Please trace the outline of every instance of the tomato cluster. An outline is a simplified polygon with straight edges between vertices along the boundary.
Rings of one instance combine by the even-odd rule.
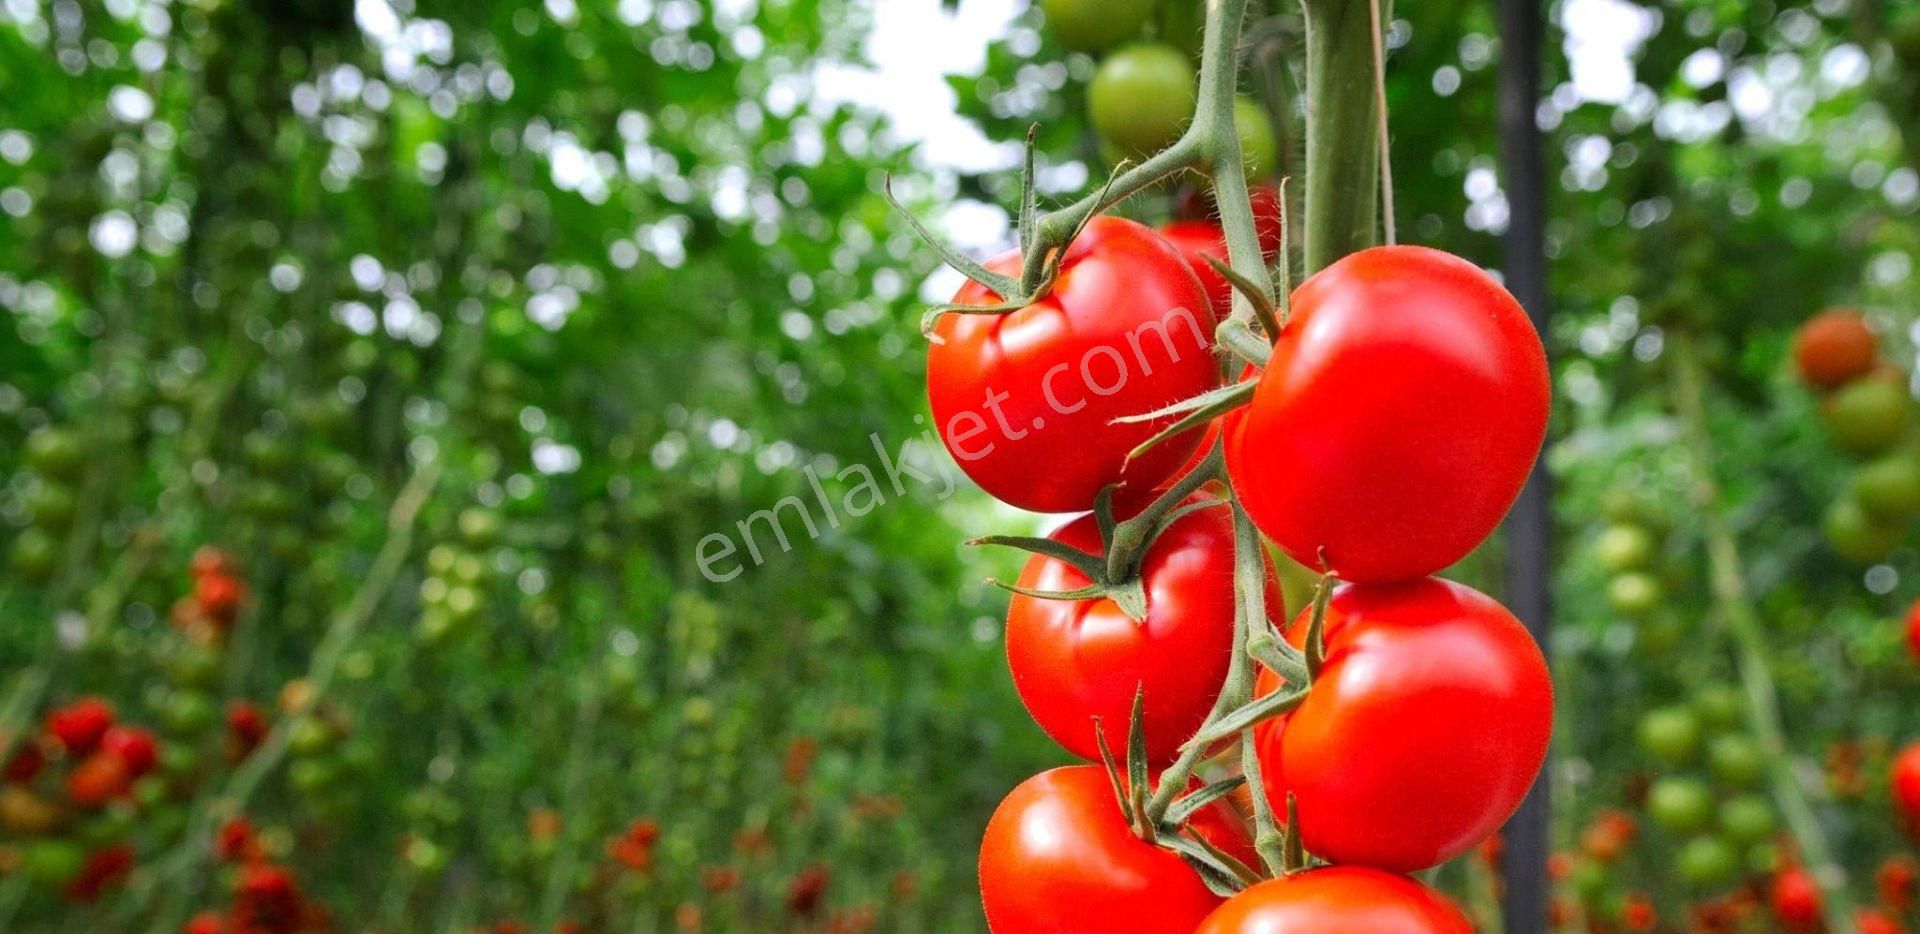
[[[122,721],[112,705],[97,697],[79,697],[48,712],[38,733],[20,740],[0,773],[0,827],[7,839],[19,842],[18,869],[32,884],[59,891],[71,902],[92,902],[126,874],[135,858],[128,841],[140,812],[151,808],[162,792],[156,776],[150,778],[160,763],[160,743],[151,731]]]
[[[1795,335],[1792,352],[1797,372],[1805,386],[1821,394],[1820,415],[1832,444],[1857,461],[1846,490],[1832,501],[1822,527],[1833,550],[1844,558],[1863,565],[1877,563],[1905,539],[1913,519],[1920,515],[1920,458],[1908,447],[1913,407],[1905,373],[1879,358],[1878,338],[1858,311],[1840,309],[1827,311],[1807,321]]]

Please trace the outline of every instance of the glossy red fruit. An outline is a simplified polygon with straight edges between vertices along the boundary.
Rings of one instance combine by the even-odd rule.
[[[70,802],[79,807],[89,809],[100,808],[129,789],[133,778],[126,764],[119,757],[103,752],[96,752],[88,756],[72,769],[67,778],[67,796]]]
[[[1151,488],[1184,462],[1198,440],[1199,432],[1162,444],[1128,463],[1127,454],[1168,423],[1112,424],[1116,418],[1146,413],[1206,391],[1218,383],[1218,365],[1211,351],[1214,318],[1207,297],[1178,251],[1150,229],[1122,218],[1098,217],[1070,245],[1050,293],[1030,305],[1006,315],[948,314],[938,321],[928,359],[928,395],[941,439],[965,473],[988,493],[1014,506],[1040,512],[1087,511],[1103,486],[1119,482]],[[954,298],[959,305],[993,305],[999,298],[971,281]],[[986,265],[997,272],[1017,275],[1020,258],[1009,253]]]
[[[1223,318],[1231,312],[1232,286],[1206,259],[1211,257],[1225,264],[1229,257],[1222,229],[1212,221],[1175,221],[1160,228],[1158,232],[1179,250],[1200,282],[1217,317]]]
[[[1099,766],[1081,765],[1054,769],[1032,777],[1014,789],[997,808],[986,829],[980,854],[979,877],[983,906],[990,929],[998,934],[1080,931],[1189,932],[1222,902],[1178,855],[1137,838],[1123,816],[1106,773]],[[1254,859],[1243,825],[1220,803],[1203,810],[1192,823],[1196,830],[1245,862]]]
[[[1895,758],[1891,768],[1890,782],[1893,799],[1906,827],[1910,833],[1920,836],[1920,741],[1905,746]]]
[[[1277,257],[1284,230],[1284,220],[1278,185],[1272,183],[1252,185],[1248,191],[1257,237],[1264,256],[1270,263]],[[1175,215],[1181,221],[1208,221],[1217,230],[1220,226],[1220,216],[1212,190],[1197,188],[1189,188],[1177,201]]]
[[[1289,716],[1257,727],[1257,749],[1269,798],[1283,809],[1288,791],[1297,796],[1301,838],[1308,851],[1338,864],[1356,864],[1404,872],[1418,871],[1458,856],[1498,829],[1524,797],[1544,761],[1552,724],[1552,687],[1545,660],[1532,638],[1511,614],[1491,598],[1461,584],[1432,578],[1396,584],[1343,586],[1333,593],[1327,614],[1325,664],[1306,701]],[[1306,635],[1308,610],[1289,628],[1288,640],[1301,645]],[[1277,679],[1263,671],[1262,691],[1274,689]]]
[[[116,726],[109,729],[103,736],[100,743],[100,750],[103,754],[116,757],[125,765],[130,776],[135,779],[145,775],[154,767],[157,759],[157,744],[151,733],[135,727]]]
[[[1878,340],[1856,311],[1835,309],[1825,312],[1807,321],[1795,334],[1793,348],[1795,363],[1802,381],[1810,387],[1824,389],[1835,388],[1866,374],[1875,367]]]
[[[1907,646],[1916,663],[1920,663],[1920,600],[1909,608],[1905,621]]]
[[[1099,761],[1093,718],[1097,716],[1110,748],[1119,756],[1126,748],[1130,712],[1137,687],[1144,690],[1143,723],[1149,759],[1158,764],[1172,761],[1180,745],[1197,730],[1214,703],[1231,659],[1234,622],[1234,548],[1231,512],[1223,503],[1179,518],[1148,548],[1141,568],[1147,596],[1147,619],[1136,624],[1109,599],[1055,600],[1015,594],[1010,602],[1005,640],[1009,664],[1021,700],[1042,729],[1074,755]],[[1018,581],[1023,588],[1050,591],[1072,590],[1088,585],[1088,579],[1069,564],[1037,555],[1029,560]],[[1052,539],[1094,554],[1101,550],[1095,518],[1085,515],[1052,534]],[[1273,613],[1283,612],[1277,580],[1270,576],[1266,600]]]
[[[1470,934],[1474,930],[1464,914],[1443,895],[1406,876],[1365,867],[1334,866],[1261,882],[1235,895],[1203,921],[1195,934],[1288,934],[1314,932],[1339,932],[1343,934]]]
[[[1775,918],[1792,930],[1807,930],[1819,925],[1822,909],[1822,894],[1817,883],[1809,873],[1799,867],[1789,867],[1776,873],[1769,887],[1768,901]]]
[[[1856,934],[1904,934],[1905,929],[1898,919],[1885,911],[1871,908],[1862,908],[1857,911],[1854,918]]]
[[[107,701],[96,697],[83,697],[51,712],[46,719],[46,729],[71,753],[78,755],[90,752],[115,721],[115,711]]]
[[[1229,426],[1225,452],[1234,487],[1259,528],[1299,562],[1351,581],[1409,580],[1430,574],[1459,560],[1491,534],[1522,488],[1545,436],[1550,392],[1544,350],[1524,311],[1508,292],[1477,266],[1442,251],[1406,246],[1368,249],[1347,257],[1307,279],[1293,295],[1291,315],[1251,402]]]

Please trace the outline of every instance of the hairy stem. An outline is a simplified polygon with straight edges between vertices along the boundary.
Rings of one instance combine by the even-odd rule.
[[[1305,88],[1307,133],[1304,256],[1307,275],[1376,242],[1378,167],[1372,11],[1369,0],[1302,0],[1307,51]]]

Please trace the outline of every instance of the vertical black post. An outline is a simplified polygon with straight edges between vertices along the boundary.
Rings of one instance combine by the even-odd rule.
[[[1502,169],[1510,211],[1503,269],[1506,284],[1523,305],[1545,339],[1550,318],[1545,248],[1546,184],[1543,148],[1536,116],[1541,78],[1543,0],[1498,0],[1500,49],[1499,94]],[[1511,607],[1543,647],[1548,650],[1551,609],[1551,483],[1543,466],[1537,465],[1507,521],[1506,596]],[[1548,895],[1547,869],[1551,762],[1504,830],[1502,915],[1506,934],[1533,934],[1546,930]]]

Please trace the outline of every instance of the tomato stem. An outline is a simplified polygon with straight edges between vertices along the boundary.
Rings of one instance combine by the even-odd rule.
[[[1829,930],[1840,932],[1854,931],[1852,905],[1844,869],[1836,862],[1804,788],[1794,770],[1794,762],[1784,736],[1774,682],[1765,654],[1766,641],[1746,585],[1743,563],[1714,472],[1712,446],[1706,418],[1704,381],[1691,336],[1677,331],[1671,339],[1673,395],[1692,462],[1692,482],[1689,492],[1705,530],[1712,593],[1719,612],[1715,615],[1734,645],[1736,665],[1748,705],[1749,722],[1766,754],[1770,790],[1798,845],[1802,862],[1824,891],[1823,908]]]
[[[1306,45],[1306,117],[1305,274],[1310,275],[1348,254],[1375,244],[1378,174],[1373,13],[1369,0],[1302,0]]]

